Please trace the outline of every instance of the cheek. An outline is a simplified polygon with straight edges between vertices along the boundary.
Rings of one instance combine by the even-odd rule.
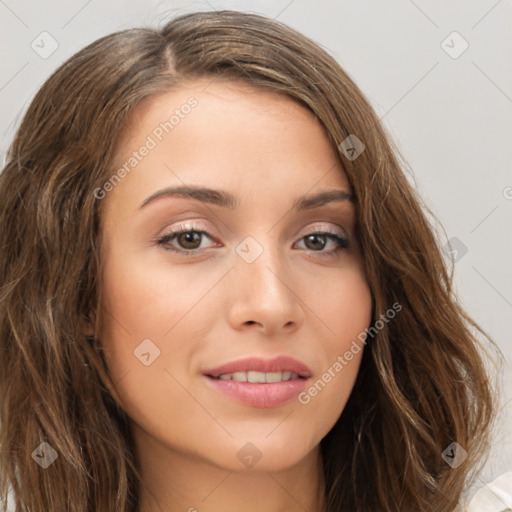
[[[310,291],[308,298],[317,309],[322,331],[327,334],[321,339],[322,366],[309,387],[298,397],[298,401],[308,412],[308,418],[322,418],[321,422],[316,420],[318,438],[322,438],[335,423],[341,414],[350,395],[358,373],[364,348],[365,331],[371,324],[372,298],[370,289],[363,272],[357,266],[320,287]]]
[[[167,267],[146,264],[133,257],[112,254],[104,263],[103,296],[103,319],[100,334],[109,371],[118,393],[117,398],[134,418],[147,413],[147,408],[153,407],[144,397],[155,397],[155,394],[173,396],[173,407],[184,407],[191,398],[183,395],[184,404],[178,406],[182,390],[176,382],[185,382],[190,361],[209,332],[216,315],[207,315],[212,299],[208,294],[220,277],[210,272],[199,279],[184,267],[177,267],[172,271]],[[161,413],[154,411],[156,418]]]
[[[113,255],[111,259],[106,261],[105,266],[103,286],[103,302],[106,318],[105,325],[109,325],[118,334],[106,333],[105,338],[111,339],[113,344],[119,339],[128,340],[135,346],[148,337],[152,339],[163,352],[165,345],[172,343],[173,334],[181,327],[183,320],[188,320],[191,314],[197,316],[196,311],[200,310],[208,300],[208,293],[219,279],[218,272],[203,272],[199,279],[196,271],[186,265],[171,267],[161,260],[155,263],[146,261],[142,256],[137,255],[131,256]],[[201,318],[196,318],[196,327],[201,330]]]
[[[371,321],[372,305],[371,291],[360,264],[354,264],[342,269],[337,273],[326,275],[316,281],[316,285],[304,288],[303,295],[320,322],[323,326],[323,331],[326,335],[325,342],[329,352],[341,350],[363,331],[368,327]]]

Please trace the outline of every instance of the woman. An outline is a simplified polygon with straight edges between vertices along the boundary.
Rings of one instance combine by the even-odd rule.
[[[446,511],[455,509],[468,478],[484,454],[495,405],[474,328],[484,334],[458,304],[434,232],[397,159],[398,154],[361,91],[333,59],[310,40],[282,24],[254,14],[222,11],[182,15],[159,30],[134,28],[102,38],[76,54],[47,80],[30,106],[10,150],[9,161],[0,176],[1,274],[1,486],[4,500],[11,485],[17,507],[35,511],[233,511],[237,510],[386,511]]]

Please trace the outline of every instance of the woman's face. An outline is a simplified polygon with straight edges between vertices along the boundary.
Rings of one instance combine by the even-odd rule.
[[[97,195],[102,200],[103,320],[100,332],[108,364],[118,396],[131,420],[140,447],[146,446],[200,460],[236,472],[254,466],[260,470],[278,470],[296,464],[313,451],[339,418],[354,384],[363,352],[352,343],[371,321],[371,298],[355,233],[355,213],[349,183],[336,155],[314,114],[286,97],[236,84],[198,81],[147,101],[137,109],[118,146],[113,176]]]

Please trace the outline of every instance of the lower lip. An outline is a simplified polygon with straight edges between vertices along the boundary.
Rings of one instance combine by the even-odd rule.
[[[210,386],[231,398],[241,403],[254,407],[266,408],[277,407],[285,404],[295,398],[306,386],[309,379],[303,378],[295,379],[274,383],[252,383],[218,379],[211,377],[205,376]]]

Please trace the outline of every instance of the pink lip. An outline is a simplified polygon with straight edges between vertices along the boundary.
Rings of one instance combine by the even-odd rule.
[[[254,357],[231,362],[203,372],[204,375],[215,377],[225,374],[237,372],[255,371],[262,372],[278,372],[289,371],[303,377],[307,378],[311,376],[311,371],[305,364],[297,360],[287,356],[280,356],[270,359],[266,359]]]
[[[281,356],[268,360],[257,358],[249,358],[232,362],[204,372],[204,377],[208,386],[243,404],[255,407],[268,408],[283,405],[296,397],[307,385],[311,372],[305,364],[287,356]],[[299,378],[276,383],[257,383],[241,382],[230,380],[223,380],[215,378],[223,374],[246,371],[270,372],[287,371],[297,374]]]

